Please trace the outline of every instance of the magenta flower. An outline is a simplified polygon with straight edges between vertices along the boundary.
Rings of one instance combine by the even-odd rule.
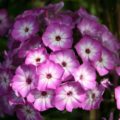
[[[22,103],[22,106],[25,102],[24,98],[20,97],[22,96],[17,96],[14,91],[10,91],[8,95],[8,99],[9,103],[11,106],[16,105],[21,105]]]
[[[55,24],[50,24],[47,28],[44,34],[43,35],[42,39],[44,44],[54,51],[65,49],[73,47],[72,46],[73,41],[72,36],[72,31],[69,27],[62,24],[57,24],[57,23]]]
[[[22,105],[17,107],[16,112],[16,114],[19,120],[43,120],[43,119],[39,112],[35,110],[34,109],[31,105],[27,104],[26,105]]]
[[[50,59],[55,62],[59,64],[63,67],[64,71],[64,73],[62,79],[63,81],[68,79],[71,78],[71,74],[72,70],[76,68],[80,65],[79,62],[76,57],[73,51],[69,49],[68,50],[62,51],[54,52],[50,55]]]
[[[30,91],[31,90],[35,88],[36,84],[36,80],[35,71],[36,69],[32,66],[27,66],[24,65],[20,66],[17,68],[15,76],[13,77],[11,85],[14,91],[19,93],[22,97],[26,97],[27,95]]]
[[[115,59],[113,55],[113,53],[108,50],[104,48],[102,50],[102,54],[100,60],[94,62],[94,66],[101,77],[102,76],[103,76],[109,73],[110,70],[114,69],[115,65]]]
[[[75,108],[78,108],[81,104],[82,101],[83,103],[85,96],[85,94],[81,87],[79,86],[80,85],[74,82],[69,83],[71,82],[64,84],[57,88],[55,92],[56,92],[55,99],[54,103],[56,108],[59,110],[63,111],[65,109],[70,112],[73,112],[71,111]]]
[[[83,19],[84,18],[96,21],[98,21],[98,18],[95,16],[88,13],[84,8],[80,8],[77,12],[77,13],[80,17],[80,19]]]
[[[103,45],[103,46],[112,52],[117,53],[118,51],[117,50],[119,49],[119,45],[120,45],[117,39],[112,33],[107,30],[106,31],[102,33],[101,37]]]
[[[16,40],[23,42],[24,41],[28,39],[34,35],[39,31],[39,25],[37,19],[33,16],[26,16],[28,17],[21,18],[17,20],[16,21],[14,24],[12,31],[12,33],[11,33],[13,38]]]
[[[60,2],[59,2],[55,4],[50,4],[44,8],[48,11],[46,12],[51,12],[51,14],[59,12],[63,7],[64,6],[64,2],[62,1]]]
[[[78,26],[77,26],[82,35],[89,35],[95,37],[100,37],[101,33],[102,35],[103,30],[101,29],[103,29],[101,25],[95,20],[90,18],[89,20],[87,17],[85,17],[83,18],[82,19],[78,24]]]
[[[26,56],[29,52],[30,51],[36,49],[38,49],[45,46],[42,44],[42,42],[41,37],[37,36],[34,36],[32,37],[28,40],[23,43],[25,44],[22,44],[18,51],[18,56],[21,58],[27,57]]]
[[[0,9],[0,36],[1,36],[5,35],[8,30],[10,26],[10,21],[7,10],[5,9]]]
[[[47,89],[56,89],[59,85],[61,83],[61,79],[64,71],[60,65],[51,61],[47,61],[43,63],[38,66],[38,68],[37,73],[39,78],[38,81],[38,90],[42,90],[43,91]]]
[[[39,111],[44,111],[50,108],[53,108],[52,102],[53,100],[53,91],[52,90],[44,91],[40,91],[34,90],[32,91],[31,91],[27,97],[27,101],[31,103],[33,103],[34,108]]]
[[[53,111],[56,109],[64,112],[65,111],[72,112],[73,109],[91,110],[99,108],[103,98],[104,91],[107,89],[109,90],[104,96],[108,98],[110,91],[111,93],[115,86],[115,97],[117,104],[117,108],[120,109],[120,98],[119,96],[120,86],[116,87],[119,82],[118,80],[120,75],[120,57],[119,52],[120,48],[120,44],[116,37],[112,34],[106,26],[100,23],[97,17],[92,15],[88,13],[85,9],[81,8],[77,11],[74,12],[70,10],[60,11],[64,5],[64,2],[60,2],[58,3],[49,5],[41,8],[26,10],[11,21],[10,20],[7,11],[4,9],[0,9],[0,37],[5,37],[5,39],[8,39],[8,49],[2,52],[4,56],[0,63],[0,117],[6,114],[13,115],[15,111],[17,116],[19,120],[43,120],[40,113],[44,114],[43,112],[48,111]],[[110,119],[117,119],[113,115],[112,113]],[[111,94],[110,98],[113,98],[113,95]],[[49,115],[45,116],[45,120]],[[72,119],[76,119],[76,117]]]
[[[120,86],[119,86],[115,88],[115,97],[116,101],[117,107],[120,111]]]
[[[75,23],[73,21],[72,17],[66,13],[67,14],[62,13],[64,14],[59,14],[53,18],[49,20],[48,21],[49,24],[58,24],[56,23],[62,24],[66,26],[67,26],[72,29],[73,27],[74,29]]]
[[[103,94],[105,89],[104,88],[104,87],[100,85],[98,86],[97,87],[90,90],[86,91],[86,97],[82,104],[81,103],[82,109],[87,110],[98,109],[102,100],[103,100],[102,97]]]
[[[79,82],[82,87],[86,90],[88,89],[92,89],[96,87],[96,73],[94,68],[88,63],[85,63],[81,65],[76,69],[72,72],[72,73],[75,79],[75,81]]]
[[[26,57],[25,64],[29,65],[30,64],[36,66],[37,66],[42,63],[45,62],[48,57],[47,52],[45,48],[38,48],[40,49],[36,49],[29,51]]]
[[[75,47],[77,51],[77,52],[82,59],[84,61],[88,61],[88,60],[92,61],[96,61],[100,59],[101,55],[101,46],[100,42],[97,41],[88,36],[83,37],[78,43],[77,43]]]

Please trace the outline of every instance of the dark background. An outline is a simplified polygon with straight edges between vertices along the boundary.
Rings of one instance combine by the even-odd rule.
[[[88,12],[94,15],[98,16],[101,23],[106,25],[115,36],[119,39],[120,37],[120,0],[63,0],[65,4],[64,8],[63,8],[64,10],[68,9],[73,11],[77,10],[81,7],[82,7],[86,8]],[[102,117],[106,117],[108,119],[111,112],[114,112],[114,120],[117,120],[119,115],[119,111],[117,111],[115,103],[111,100],[110,96],[110,92],[108,91],[105,96],[107,96],[105,102],[101,104],[101,106],[99,110],[88,111],[84,111],[80,109],[79,110],[75,110],[71,113],[69,113],[65,111],[61,112],[53,109],[45,112],[41,114],[45,117],[45,120],[101,120]],[[49,4],[50,3],[54,3],[62,1],[60,0],[0,0],[0,8],[6,8],[8,11],[10,16],[13,18],[24,11],[25,10],[29,9],[42,7]],[[7,49],[7,39],[3,37],[4,38],[0,38],[0,56],[2,56],[3,50]],[[16,120],[18,119],[14,116],[15,117],[6,116],[4,119],[0,118],[0,120]]]

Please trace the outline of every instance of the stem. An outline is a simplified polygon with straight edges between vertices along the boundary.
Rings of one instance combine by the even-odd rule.
[[[90,110],[90,120],[97,120],[96,115],[96,110],[92,110],[91,112]]]

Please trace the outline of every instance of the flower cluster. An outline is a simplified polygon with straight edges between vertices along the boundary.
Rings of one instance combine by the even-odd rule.
[[[17,16],[14,21],[10,24],[7,14],[5,10],[0,10],[0,32],[1,37],[6,33],[9,40],[8,43],[8,51],[4,53],[5,55],[5,60],[1,63],[0,68],[0,95],[3,96],[0,100],[0,105],[2,106],[0,109],[1,117],[5,113],[11,115],[15,112],[19,120],[43,120],[43,118],[39,112],[45,111],[51,108],[55,108],[61,111],[65,110],[70,112],[74,109],[79,108],[85,110],[99,109],[105,90],[110,84],[108,79],[103,80],[107,75],[116,70],[120,73],[118,68],[119,64],[119,56],[118,51],[120,47],[118,41],[109,30],[105,25],[100,24],[97,17],[94,16],[87,13],[87,11],[82,8],[75,12],[69,11],[60,11],[65,4],[61,2],[56,4],[51,4],[46,7],[31,10],[27,10],[23,13]],[[118,108],[120,108],[119,88],[116,88],[116,96]]]

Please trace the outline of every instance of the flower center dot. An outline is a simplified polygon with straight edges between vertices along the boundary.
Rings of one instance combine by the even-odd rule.
[[[60,41],[61,39],[61,37],[60,36],[56,36],[56,41]]]
[[[91,52],[89,48],[88,48],[84,51],[88,54],[90,54],[90,52]]]
[[[46,75],[47,79],[51,79],[52,77],[52,75],[50,74],[48,74]]]
[[[80,75],[80,80],[83,80],[83,75]]]
[[[63,67],[66,67],[67,63],[66,65],[66,62],[63,61],[62,64]]]
[[[26,82],[28,83],[26,84],[31,84],[32,83],[32,79],[31,78],[27,78]]]
[[[27,109],[26,112],[29,114],[31,114],[31,110]]]
[[[41,93],[42,96],[47,96],[47,92],[44,91],[42,92]]]
[[[69,96],[72,96],[73,92],[72,94],[72,91],[70,91],[66,94]]]
[[[95,94],[93,92],[92,97],[93,100],[95,98]]]
[[[25,32],[28,32],[29,30],[29,28],[27,26],[25,29]]]
[[[40,60],[42,59],[38,58],[37,57],[36,62],[40,62]]]

